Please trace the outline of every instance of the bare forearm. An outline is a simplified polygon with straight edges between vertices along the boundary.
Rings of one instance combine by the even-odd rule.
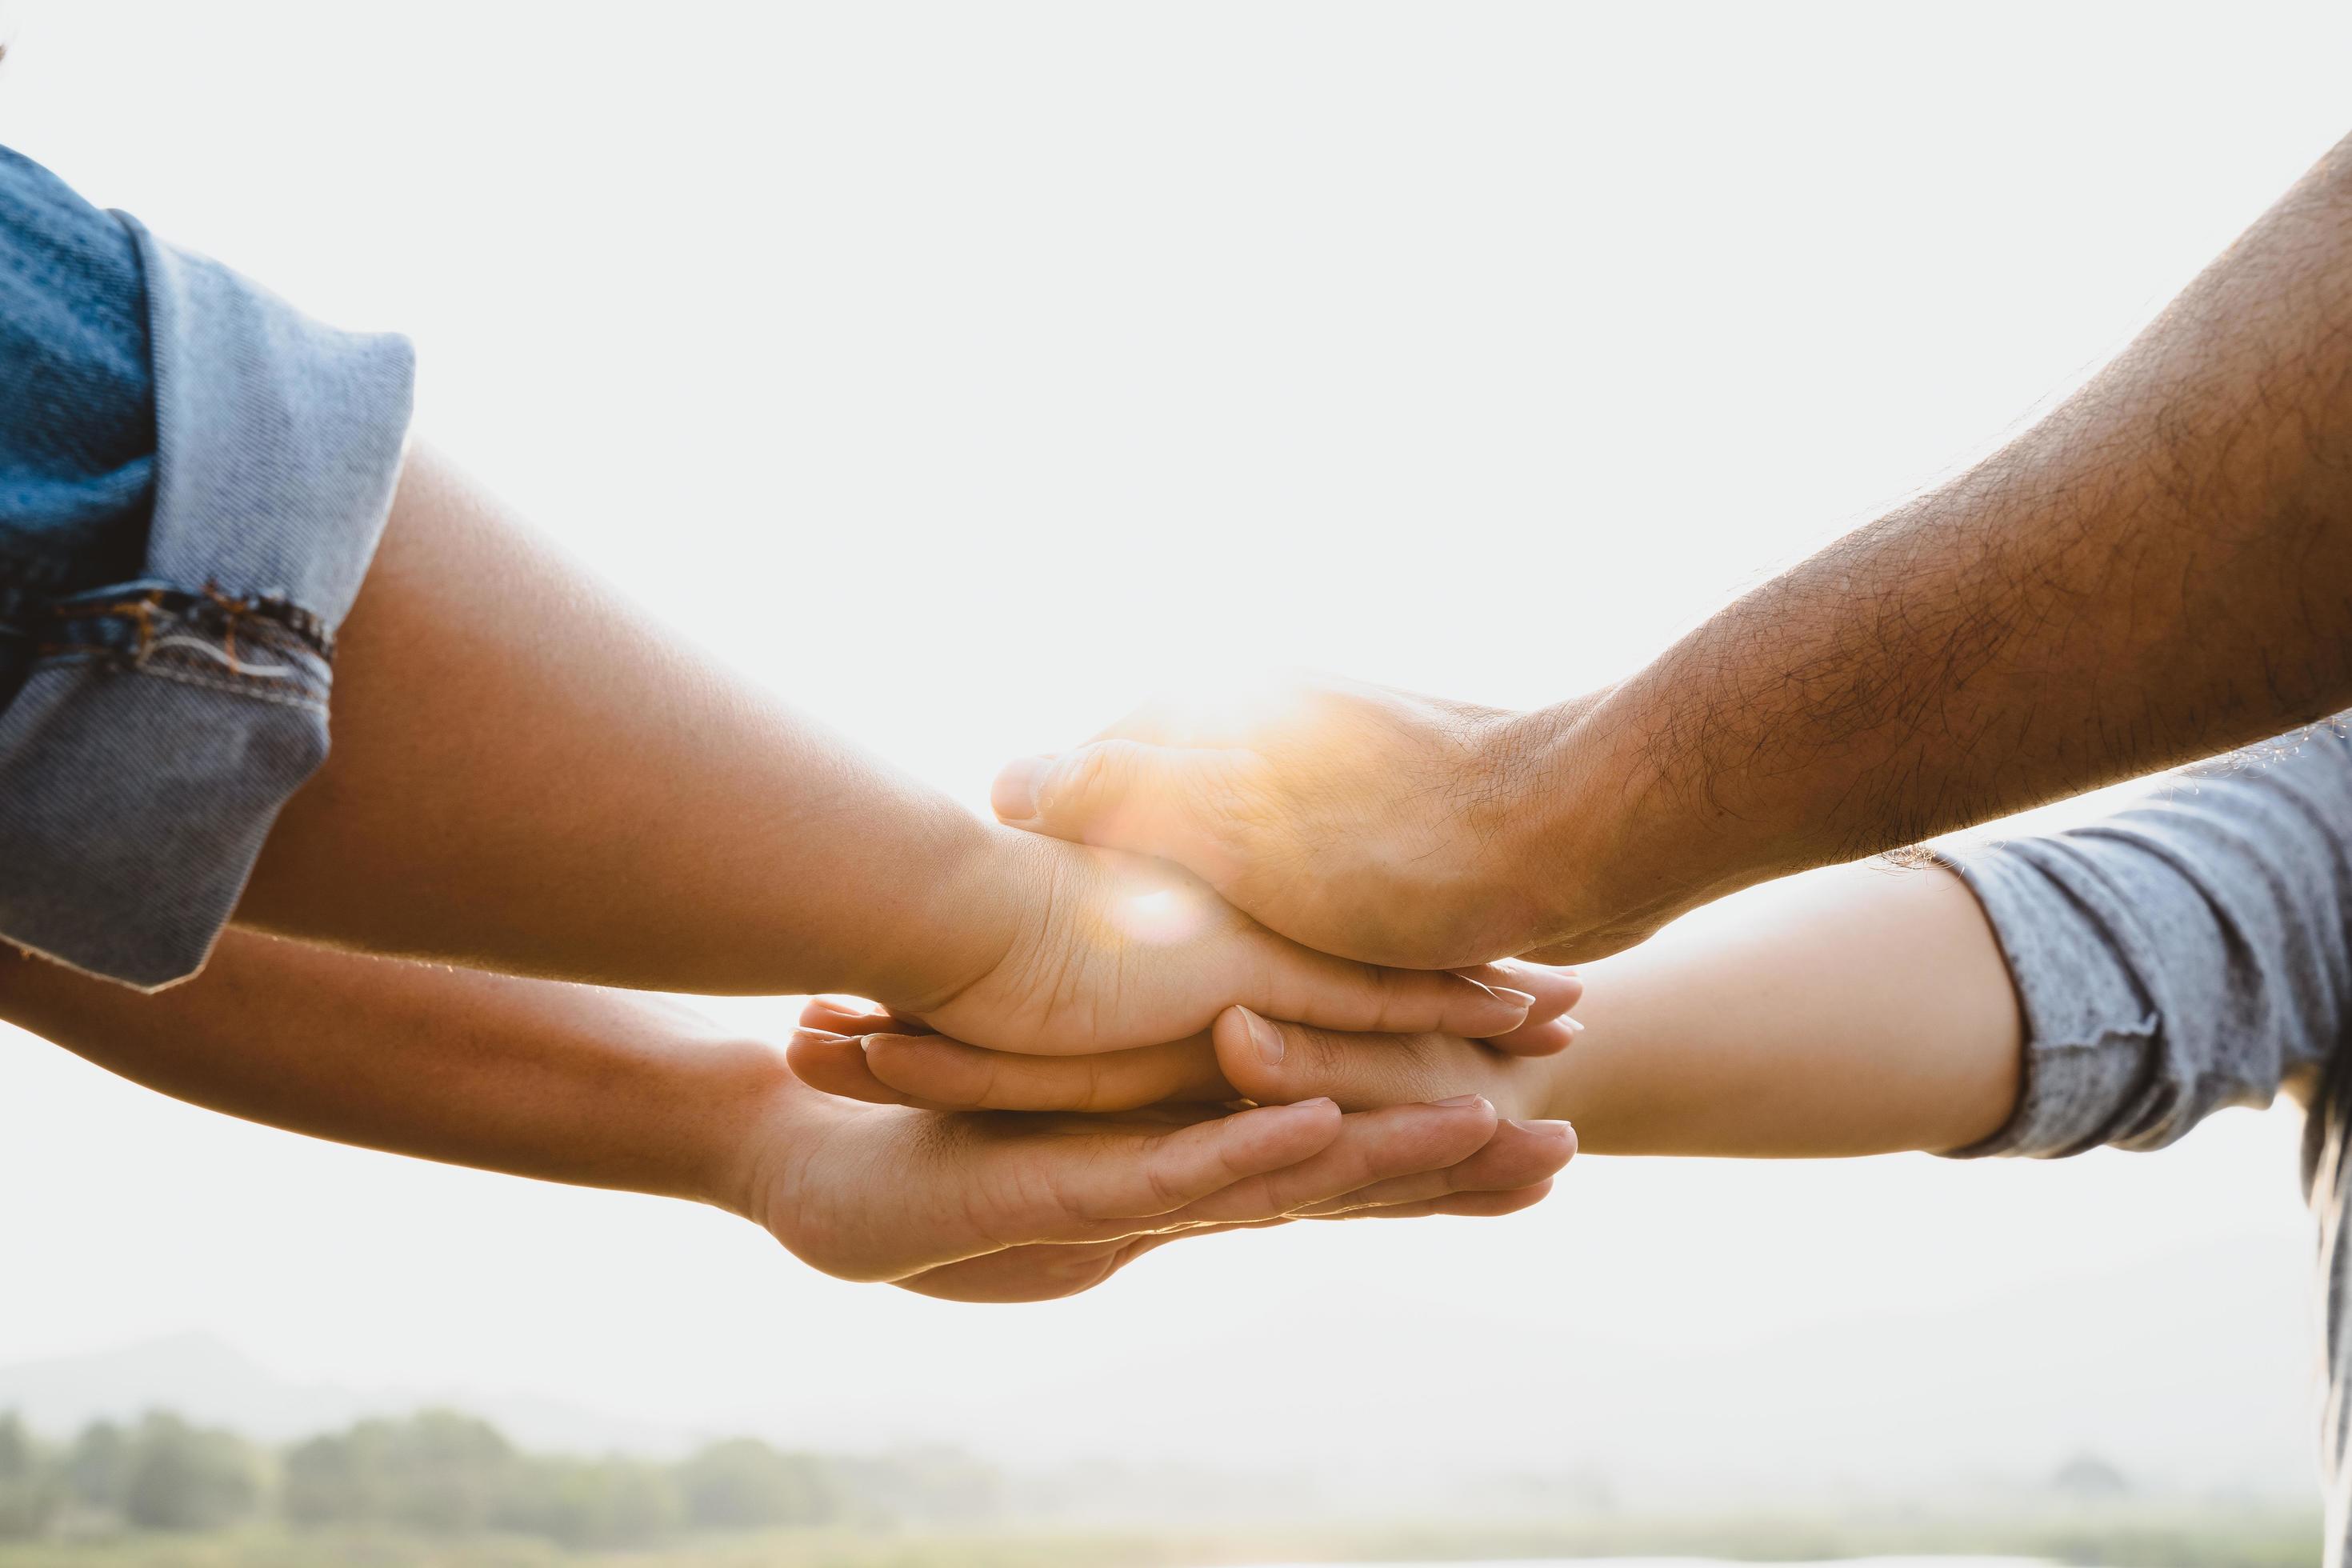
[[[1729,900],[1634,950],[1590,966],[1580,1016],[1587,1031],[1559,1060],[1552,1115],[1571,1119],[1588,1152],[1748,1157],[1820,1157],[1962,1147],[1989,1136],[2005,1122],[2018,1096],[2021,1019],[2005,965],[1980,908],[1956,875],[1866,863],[1803,876]]]
[[[551,1181],[718,1202],[727,1194],[750,1121],[768,1105],[783,1069],[778,1052],[727,1035],[686,1010],[656,999],[340,953],[246,932],[230,931],[202,976],[159,994],[142,995],[37,959],[0,955],[0,1016],[146,1087],[213,1110],[332,1141]]]
[[[984,961],[989,933],[948,894],[962,870],[988,850],[994,829],[866,758],[645,623],[625,603],[549,549],[428,449],[410,457],[379,555],[340,640],[331,757],[280,816],[237,915],[247,927],[370,951],[562,978],[675,990],[774,993],[834,988],[902,998],[891,964],[912,953],[950,971]],[[711,613],[782,620],[772,591],[714,585]]]
[[[2352,704],[2352,140],[2347,141],[2200,278],[2126,353],[2055,413],[1973,471],[1837,544],[1726,609],[1622,687],[1536,725],[1563,801],[1552,865],[1562,879],[1615,865],[1608,899],[1629,928],[1767,876],[1862,855],[2246,742]]]

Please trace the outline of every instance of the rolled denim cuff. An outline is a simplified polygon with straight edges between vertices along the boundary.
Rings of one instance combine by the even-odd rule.
[[[326,757],[332,641],[373,555],[397,479],[411,413],[414,354],[404,337],[350,334],[318,324],[224,266],[161,243],[133,218],[118,214],[139,247],[151,322],[158,440],[155,501],[144,576],[59,605],[26,684],[0,715],[0,937],[93,973],[152,990],[197,973],[232,912],[278,810]]]

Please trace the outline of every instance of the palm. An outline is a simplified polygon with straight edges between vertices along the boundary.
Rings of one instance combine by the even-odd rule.
[[[1445,1172],[1470,1167],[1498,1132],[1492,1105],[1403,1106],[1343,1117],[1328,1100],[1222,1114],[1209,1107],[1143,1110],[1112,1117],[930,1111],[837,1100],[796,1082],[779,1105],[767,1146],[780,1155],[751,1174],[748,1213],[804,1262],[840,1278],[901,1283],[933,1293],[975,1300],[1036,1300],[1084,1290],[1162,1240],[1370,1202],[1420,1203],[1454,1191]]]

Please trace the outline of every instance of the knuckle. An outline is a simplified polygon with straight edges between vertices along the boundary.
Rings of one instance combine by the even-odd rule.
[[[1286,1037],[1286,1066],[1295,1055],[1302,1070],[1310,1075],[1317,1088],[1330,1088],[1345,1078],[1356,1064],[1367,1043],[1360,1038],[1352,1039],[1325,1030],[1303,1026],[1279,1026]]]
[[[993,1054],[978,1056],[972,1062],[973,1073],[968,1103],[983,1107],[995,1105],[1000,1090],[1002,1063]]]
[[[1185,1201],[1187,1184],[1168,1159],[1153,1159],[1143,1171],[1143,1184],[1152,1206],[1150,1212],[1156,1214],[1164,1213]]]
[[[1048,809],[1086,811],[1104,804],[1105,798],[1114,793],[1131,742],[1111,741],[1093,743],[1074,753],[1051,772],[1042,805]]]
[[[1112,1073],[1100,1057],[1076,1058],[1078,1066],[1075,1080],[1066,1084],[1060,1109],[1082,1112],[1098,1112],[1111,1108],[1111,1102],[1116,1097],[1116,1086]]]

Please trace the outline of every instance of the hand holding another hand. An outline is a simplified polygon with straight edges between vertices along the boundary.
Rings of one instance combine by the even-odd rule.
[[[1458,971],[1387,968],[1319,952],[1269,931],[1181,868],[1140,856],[992,828],[970,864],[943,879],[936,901],[948,916],[935,924],[973,933],[950,949],[908,951],[882,998],[895,1013],[975,1044],[1039,1055],[1097,1052],[1142,1046],[1204,1031],[1220,1010],[1237,1002],[1267,1014],[1337,1029],[1401,1031],[1440,1029],[1497,1041],[1511,1049],[1554,1050],[1565,1040],[1545,1027],[1566,1003],[1529,1020],[1539,997],[1526,988],[1523,967],[1479,964]]]
[[[953,1113],[854,1103],[785,1077],[727,1185],[726,1205],[761,1225],[805,1263],[843,1279],[892,1282],[921,1293],[968,1300],[1045,1300],[1088,1289],[1136,1258],[1171,1240],[1289,1220],[1369,1212],[1397,1215],[1507,1213],[1538,1200],[1569,1151],[1559,1142],[1511,1138],[1498,1160],[1496,1110],[1476,1097],[1349,1115],[1326,1100],[1224,1114],[1203,1105],[1100,1116]]]
[[[1148,705],[1074,751],[1013,762],[995,780],[992,803],[1001,821],[1030,831],[1160,857],[1185,867],[1266,927],[1309,947],[1373,963],[1452,968],[1515,955],[1593,957],[1639,938],[1646,924],[1622,931],[1582,919],[1568,903],[1589,870],[1559,847],[1559,792],[1567,709],[1530,716],[1324,677],[1302,677],[1271,697],[1220,702],[1165,700]]]
[[[832,1095],[872,1103],[947,1110],[992,1110],[1107,1115],[1156,1107],[1297,1103],[1327,1097],[1349,1112],[1477,1094],[1507,1119],[1542,1119],[1553,1115],[1555,1078],[1549,1055],[1509,1054],[1483,1042],[1441,1034],[1354,1034],[1276,1021],[1238,1006],[1224,1010],[1209,1031],[1161,1045],[1085,1056],[1045,1057],[979,1047],[930,1032],[848,998],[817,997],[807,1002],[786,1057],[796,1077]],[[1562,1016],[1555,1023],[1564,1043],[1581,1027]]]

